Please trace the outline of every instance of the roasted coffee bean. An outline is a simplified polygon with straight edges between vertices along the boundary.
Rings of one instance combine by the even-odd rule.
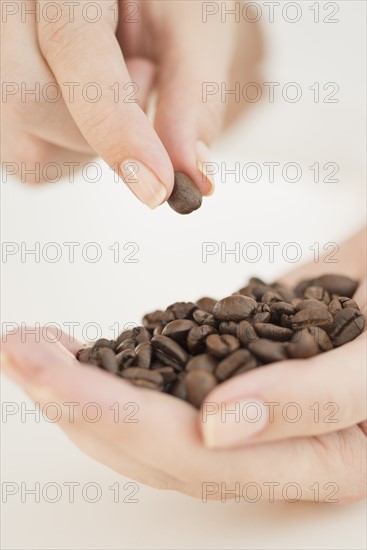
[[[284,286],[278,283],[273,283],[272,287],[281,297],[283,301],[284,302],[288,302],[289,304],[296,295],[294,290]],[[275,301],[274,304],[276,303]]]
[[[257,357],[264,363],[269,363],[283,360],[287,359],[285,344],[264,339],[260,339],[255,342],[253,342],[248,345],[248,349]]]
[[[199,368],[213,372],[217,366],[218,362],[215,358],[208,354],[203,353],[195,356],[190,359],[187,364],[185,369],[188,373],[191,370]]]
[[[257,323],[265,323],[269,322],[271,315],[270,308],[269,304],[265,303],[259,303],[257,307],[256,312],[251,316],[250,320],[252,324]]]
[[[116,351],[119,347],[125,340],[130,339],[131,339],[132,333],[132,329],[126,329],[128,330],[124,330],[118,337],[115,342],[114,350],[115,349]]]
[[[342,297],[336,296],[334,297],[333,297],[328,306],[329,311],[333,316],[338,311],[344,308],[351,308],[355,309],[359,311],[359,307],[357,303],[352,299],[347,297]]]
[[[187,374],[185,371],[178,373],[176,381],[173,383],[169,390],[169,393],[174,396],[183,400],[187,399],[186,379],[188,372]]]
[[[282,314],[280,318],[280,326],[292,329],[293,317],[295,316],[291,315]]]
[[[202,369],[194,369],[188,372],[185,380],[187,395],[187,400],[193,405],[199,409],[206,396],[217,384],[217,381],[214,375],[210,372],[206,370]]]
[[[236,336],[239,340],[242,345],[246,347],[251,342],[256,342],[259,338],[255,330],[249,321],[244,320],[237,325],[237,329]]]
[[[173,210],[180,214],[189,214],[201,207],[202,200],[202,194],[192,180],[185,174],[181,172],[175,172],[174,187],[172,193],[167,202]]]
[[[320,351],[324,352],[333,349],[333,345],[326,331],[323,329],[319,327],[315,327],[311,326],[312,327],[308,327],[308,331],[313,335],[316,343],[318,344]]]
[[[181,342],[186,342],[187,336],[190,330],[197,325],[195,322],[187,319],[181,319],[172,321],[165,326],[162,332],[162,335],[169,337],[176,341]]]
[[[262,295],[261,300],[261,302],[270,303],[279,302],[283,300],[282,296],[273,290],[268,290]]]
[[[163,377],[164,385],[169,384],[173,382],[177,379],[177,374],[173,368],[174,367],[166,366],[160,366],[156,368],[153,371],[158,373]]]
[[[188,334],[187,339],[187,345],[190,353],[195,354],[201,353],[205,351],[205,341],[208,336],[214,334],[217,332],[215,328],[209,325],[200,325],[202,326],[193,327]]]
[[[152,346],[150,342],[142,342],[135,348],[136,358],[133,365],[141,368],[149,368],[151,364],[153,350]]]
[[[200,310],[207,311],[205,312],[213,314],[213,309],[217,301],[217,300],[214,299],[209,297],[204,297],[198,300],[197,300],[196,304]]]
[[[156,357],[165,365],[171,366],[175,368],[175,370],[182,370],[189,357],[187,353],[178,343],[171,339],[166,336],[160,335],[152,338],[151,343],[154,348]]]
[[[137,326],[139,327],[134,327],[132,330],[131,338],[135,340],[136,344],[139,344],[143,342],[150,341],[151,337],[151,335],[149,331],[143,326]]]
[[[256,301],[248,297],[240,295],[232,295],[217,302],[214,307],[213,312],[214,317],[220,321],[240,321],[248,318],[256,311],[257,307]]]
[[[163,377],[159,372],[143,368],[136,367],[132,367],[122,371],[120,374],[121,377],[129,381],[135,385],[145,388],[153,389],[162,390],[164,385],[164,381]]]
[[[213,326],[215,327],[217,323],[212,313],[208,313],[208,312],[204,310],[199,309],[195,311],[194,310],[193,317],[194,321],[199,325],[207,324],[208,325]]]
[[[165,311],[157,310],[157,311],[147,314],[143,318],[143,324],[146,329],[153,332],[155,328],[162,324],[165,325],[176,318],[171,311]]]
[[[217,358],[221,359],[225,357],[240,347],[240,343],[238,339],[233,335],[221,334],[214,334],[209,336],[206,340],[206,349],[208,353]]]
[[[326,290],[321,286],[317,286],[313,285],[315,286],[309,286],[305,289],[304,294],[304,298],[307,299],[311,299],[321,301],[327,305],[330,301],[330,296],[327,290]]]
[[[87,347],[79,349],[76,354],[76,359],[84,363],[89,363],[89,361],[91,357],[92,349],[94,348],[90,347]]]
[[[360,309],[357,303],[351,298],[341,296],[340,295],[339,300],[343,308],[351,308],[355,309],[359,311]]]
[[[315,285],[319,285],[326,289],[330,294],[337,294],[340,296],[352,297],[357,289],[358,283],[354,280],[346,276],[340,275],[328,274],[330,275],[324,275],[315,279],[311,282]]]
[[[118,362],[116,355],[112,349],[108,347],[98,347],[97,359],[100,367],[116,375],[119,369]]]
[[[197,309],[197,305],[192,302],[177,302],[171,305],[165,310],[168,312],[173,313],[175,320],[182,319],[191,319],[193,312]]]
[[[280,319],[283,313],[284,314],[288,316],[294,314],[295,310],[292,304],[282,301],[279,302],[275,302],[271,304],[270,303],[269,309],[270,307],[270,321],[273,322],[280,323]]]
[[[257,361],[248,349],[238,349],[219,362],[214,372],[217,379],[221,382],[227,379],[236,374],[237,371],[241,368],[241,372],[245,372],[257,366]],[[243,366],[244,370],[242,370]]]
[[[122,370],[131,366],[136,360],[136,350],[134,349],[127,349],[120,352],[116,355],[116,359],[118,364],[119,370]]]
[[[327,310],[328,306],[323,302],[318,301],[314,299],[307,299],[299,301],[295,307],[296,312],[300,311],[304,309],[322,309]]]
[[[227,334],[236,335],[237,331],[238,324],[232,321],[222,321],[219,325],[219,333],[222,334]]]
[[[294,334],[293,330],[268,323],[254,323],[253,326],[257,334],[260,338],[264,338],[275,341],[286,341],[290,339]]]
[[[127,337],[129,338],[126,338],[120,343],[116,346],[115,347],[115,352],[118,353],[125,350],[134,350],[136,346],[136,342],[135,338],[131,337]]]
[[[323,326],[328,327],[332,325],[333,321],[333,317],[327,309],[317,308],[307,308],[299,311],[293,316],[292,324],[292,328],[296,330],[296,329],[305,328],[308,326]]]
[[[247,286],[242,288],[237,292],[233,294],[236,295],[242,295],[246,297],[249,297],[255,300],[255,301],[257,300],[256,296],[252,291],[252,287]]]
[[[109,348],[114,349],[116,342],[113,340],[108,340],[104,338],[100,338],[94,343],[93,347],[94,349],[103,348]]]
[[[336,313],[334,316],[334,323],[332,328],[329,332],[329,335],[335,347],[340,346],[356,338],[360,334],[362,333],[365,323],[365,318],[359,311],[353,308],[344,308]]]
[[[315,339],[314,335],[310,332],[309,328],[304,328],[295,334],[292,340],[287,347],[287,352],[290,358],[308,358],[313,356],[319,353],[319,347]]]
[[[165,325],[160,325],[156,327],[153,332],[153,336],[157,336],[162,334],[163,329]]]

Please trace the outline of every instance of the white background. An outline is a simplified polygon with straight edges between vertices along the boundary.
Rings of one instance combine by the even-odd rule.
[[[232,167],[234,163],[262,162],[299,163],[304,173],[299,183],[286,183],[278,170],[275,183],[266,183],[266,173],[259,183],[235,182],[232,175],[217,183],[216,193],[205,201],[200,211],[188,217],[180,217],[165,206],[152,213],[137,202],[102,163],[104,177],[97,183],[89,183],[78,177],[74,183],[62,182],[38,189],[28,188],[11,180],[3,184],[2,240],[10,242],[44,245],[52,240],[62,246],[63,256],[59,262],[35,261],[30,256],[22,263],[19,253],[3,264],[2,322],[35,324],[79,322],[75,335],[82,339],[87,323],[99,323],[105,337],[113,337],[110,327],[115,323],[138,322],[144,312],[168,305],[174,301],[196,299],[203,295],[221,297],[240,287],[252,273],[270,280],[293,266],[282,257],[281,246],[295,240],[301,247],[303,260],[312,259],[312,244],[338,243],[363,224],[365,217],[365,68],[365,2],[339,2],[339,24],[314,23],[309,2],[302,2],[302,20],[292,25],[278,17],[273,25],[264,20],[268,52],[264,80],[283,83],[295,81],[302,85],[303,95],[298,104],[284,101],[277,87],[275,103],[261,102],[216,144],[213,158]],[[18,494],[2,505],[2,545],[4,549],[62,549],[219,548],[299,549],[314,548],[365,548],[364,502],[351,505],[266,503],[203,503],[181,495],[139,486],[138,504],[114,503],[112,491],[107,488],[117,481],[122,485],[128,481],[81,454],[56,427],[44,421],[22,423],[18,414],[2,425],[2,480],[20,483],[77,481],[82,484],[92,481],[102,486],[102,499],[98,504],[85,503],[79,495],[71,505],[65,494],[58,504],[34,503],[31,496],[22,504]],[[262,260],[253,264],[230,256],[222,263],[219,254],[202,261],[203,241],[221,243],[232,249],[236,243],[279,241],[274,263],[269,263],[264,246]],[[335,161],[339,166],[338,183],[314,182],[310,165]],[[114,263],[111,244],[134,242],[138,244],[137,263]],[[322,86],[329,81],[339,83],[338,103],[315,103],[309,86],[319,81],[322,99],[325,95]],[[79,250],[90,241],[100,243],[102,260],[94,264],[84,260]],[[3,378],[3,400],[19,403],[25,399],[21,391]],[[63,242],[79,242],[74,263],[70,263]]]

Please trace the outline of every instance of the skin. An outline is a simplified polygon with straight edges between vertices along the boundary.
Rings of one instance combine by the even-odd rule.
[[[231,16],[224,25],[219,15],[208,17],[204,24],[201,2],[139,0],[132,3],[137,13],[133,14],[126,0],[99,0],[101,19],[94,23],[89,23],[80,6],[75,10],[72,22],[69,8],[60,0],[60,11],[40,12],[39,22],[29,15],[22,19],[21,12],[7,16],[2,26],[2,33],[7,47],[3,57],[3,81],[20,87],[25,82],[30,90],[38,84],[43,91],[49,83],[59,83],[63,94],[61,100],[54,103],[42,98],[37,102],[31,94],[22,99],[21,93],[8,94],[3,104],[3,132],[2,161],[19,164],[23,162],[28,170],[38,161],[41,169],[50,162],[57,162],[66,175],[70,170],[63,163],[79,162],[82,167],[97,154],[123,178],[134,193],[151,208],[165,201],[172,192],[175,170],[185,172],[205,195],[213,192],[213,185],[200,171],[200,163],[210,161],[209,147],[226,122],[235,118],[249,103],[244,101],[236,102],[231,95],[223,103],[220,93],[210,96],[208,101],[203,101],[202,87],[205,82],[226,83],[229,90],[235,82],[259,81],[256,66],[261,53],[261,42],[258,26],[247,22],[242,18],[238,24]],[[103,92],[99,102],[89,102],[81,92],[86,84],[96,82]],[[158,98],[153,127],[146,114],[153,90]],[[128,160],[140,165],[133,182],[122,168]],[[39,183],[39,175],[26,174],[23,178],[27,183]],[[120,94],[117,103],[110,87],[119,82]],[[76,83],[74,100],[69,92],[68,82]],[[27,11],[35,10],[36,0],[27,0]],[[94,12],[87,12],[89,20],[94,17]]]
[[[230,490],[237,486],[239,495],[247,482],[260,484],[262,499],[269,499],[269,483],[276,483],[271,499],[282,500],[284,485],[295,482],[299,488],[298,498],[315,501],[315,488],[318,483],[320,501],[349,502],[365,497],[366,475],[365,459],[366,449],[366,392],[365,355],[366,333],[342,347],[310,359],[276,363],[241,375],[217,387],[206,399],[211,402],[231,402],[251,396],[271,401],[299,403],[304,410],[316,401],[322,406],[330,402],[338,403],[337,423],[314,422],[309,414],[296,423],[286,423],[278,417],[252,440],[237,441],[236,445],[208,445],[202,414],[188,404],[171,396],[137,388],[98,369],[79,364],[74,356],[81,343],[69,343],[66,334],[57,343],[22,341],[21,333],[8,336],[3,348],[3,370],[24,389],[31,399],[42,406],[51,401],[59,404],[63,412],[59,425],[81,450],[120,473],[152,487],[174,490],[199,498],[221,499],[221,482]],[[341,246],[339,253],[339,263],[327,265],[309,264],[289,274],[284,280],[291,283],[304,277],[310,277],[326,271],[343,273],[362,281],[354,297],[366,315],[365,231],[363,230]],[[136,403],[138,423],[126,422],[126,411],[116,423],[110,408],[115,403]],[[97,402],[102,410],[101,418],[97,423],[88,422],[80,412],[84,403]],[[71,422],[65,402],[80,403]],[[224,498],[234,498],[233,493]]]

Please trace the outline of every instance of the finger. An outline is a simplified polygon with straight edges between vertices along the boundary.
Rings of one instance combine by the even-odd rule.
[[[153,63],[148,60],[137,57],[126,59],[126,66],[132,82],[137,83],[138,87],[136,98],[140,107],[144,111],[146,111],[148,104],[149,96],[152,90],[156,74],[156,69]]]
[[[221,93],[213,93],[223,82],[227,83],[234,46],[236,25],[232,26],[202,22],[202,3],[191,2],[189,10],[186,1],[176,1],[174,10],[170,9],[170,3],[163,4],[163,17],[166,46],[160,60],[161,68],[158,86],[158,98],[155,127],[170,156],[175,170],[185,172],[196,184],[204,195],[213,192],[213,178],[208,174],[211,158],[209,147],[222,128],[227,103],[221,100]]]
[[[209,405],[204,404],[202,430],[206,445],[211,448],[232,447],[248,443],[256,443],[278,439],[316,435],[344,429],[366,419],[366,371],[364,366],[366,361],[366,332],[355,340],[339,348],[307,360],[291,360],[251,371],[244,375],[236,377],[216,388],[208,398]]]
[[[136,86],[132,83],[114,33],[113,13],[108,3],[100,1],[98,5],[102,14],[100,20],[94,23],[83,20],[81,14],[72,22],[68,21],[66,9],[58,23],[48,25],[40,24],[38,30],[41,49],[58,81],[64,82],[77,81],[75,101],[65,98],[71,113],[78,126],[92,148],[112,167],[121,175],[130,189],[140,200],[151,208],[155,208],[170,195],[173,185],[173,170],[169,157],[157,135],[140,107],[135,101]],[[92,102],[86,100],[85,91],[91,83],[99,101]],[[116,89],[118,94],[116,101]]]

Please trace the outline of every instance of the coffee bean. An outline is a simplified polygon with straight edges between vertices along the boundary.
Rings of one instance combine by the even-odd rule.
[[[296,295],[295,291],[292,289],[278,283],[274,283],[272,286],[276,292],[280,295],[284,303],[285,302],[286,302],[290,303],[292,300]]]
[[[339,300],[342,306],[342,308],[351,308],[355,309],[359,311],[360,309],[357,303],[351,298],[341,296],[340,295]]]
[[[293,330],[268,323],[254,323],[253,326],[255,330],[257,335],[261,338],[265,338],[270,340],[279,341],[286,341],[290,339],[294,334]]]
[[[136,347],[135,351],[136,355],[136,359],[133,365],[142,368],[150,368],[153,353],[153,349],[150,342],[142,342]]]
[[[333,345],[326,331],[319,327],[315,327],[311,326],[312,327],[308,327],[308,331],[312,334],[321,352],[328,351],[332,349],[333,349]]]
[[[328,305],[327,305],[323,302],[318,301],[314,299],[306,299],[298,302],[296,306],[295,305],[295,310],[296,312],[300,311],[304,309],[322,309],[326,310],[328,309]]]
[[[206,340],[206,348],[208,353],[217,358],[220,359],[225,357],[234,351],[239,348],[240,344],[239,340],[235,336],[231,335],[223,334],[214,334],[209,336]]]
[[[236,373],[240,368],[244,367],[245,370],[241,370],[241,372],[245,372],[257,366],[257,362],[253,355],[246,349],[238,349],[219,362],[215,370],[215,375],[219,382],[221,382],[227,379],[236,374]]]
[[[92,351],[92,347],[87,347],[79,349],[76,354],[76,359],[81,362],[84,363],[89,363]]]
[[[187,319],[177,319],[179,320],[172,321],[165,326],[162,332],[162,335],[169,337],[179,342],[186,341],[188,332],[194,327],[197,326],[195,322]]]
[[[193,327],[188,334],[187,339],[187,345],[190,353],[195,354],[201,353],[205,351],[205,341],[208,336],[214,334],[217,332],[215,328],[209,325],[200,325],[202,326]]]
[[[202,200],[202,195],[197,187],[187,175],[181,172],[175,172],[174,187],[172,193],[167,202],[173,210],[180,214],[189,214],[201,207]]]
[[[217,323],[213,315],[204,310],[199,309],[195,311],[194,310],[193,317],[194,321],[199,325],[207,324],[208,325],[213,326],[215,327]]]
[[[123,350],[116,355],[116,359],[118,364],[119,370],[122,370],[131,366],[136,360],[136,350],[134,349],[125,349],[127,350]]]
[[[328,327],[332,325],[333,321],[333,317],[327,309],[315,308],[307,308],[299,311],[293,316],[292,325],[292,329],[297,329],[304,328],[308,326],[323,326]]]
[[[335,347],[340,346],[356,338],[360,334],[362,333],[365,323],[365,318],[359,311],[353,308],[344,308],[336,313],[334,316],[334,323],[332,328],[329,332],[329,335]]]
[[[159,372],[143,368],[136,367],[132,367],[122,371],[120,374],[121,377],[128,380],[135,385],[145,388],[153,389],[162,390],[164,385],[164,381],[163,377]]]
[[[177,302],[171,305],[165,310],[168,312],[173,313],[175,319],[191,319],[193,312],[197,309],[197,305],[192,302]]]
[[[278,302],[282,301],[282,296],[273,290],[268,290],[266,291],[265,291],[261,298],[261,302],[271,303]]]
[[[248,344],[248,349],[257,357],[264,363],[269,363],[283,360],[287,359],[285,344],[264,339],[260,339],[254,342]]]
[[[214,375],[210,372],[206,370],[202,369],[194,369],[187,373],[185,381],[186,385],[187,397],[188,401],[199,409],[201,405],[207,394],[217,385],[217,381]]]
[[[225,298],[217,302],[214,307],[213,312],[214,317],[220,321],[240,321],[248,318],[257,310],[257,302],[251,298],[240,295],[234,295]]]
[[[232,321],[222,321],[219,325],[218,329],[220,334],[227,334],[236,335],[237,331],[238,323],[236,323]]]
[[[158,310],[151,313],[147,314],[143,317],[143,324],[146,329],[153,332],[155,328],[162,324],[164,325],[169,323],[169,322],[174,320],[175,318],[174,314],[170,311],[164,311]]]
[[[179,371],[182,370],[189,357],[187,353],[178,343],[171,339],[166,336],[160,335],[152,338],[151,343],[154,348],[156,357],[165,365],[171,366]]]
[[[116,375],[119,369],[117,358],[114,352],[111,348],[107,347],[98,347],[97,359],[101,367],[102,368]]]
[[[159,366],[153,370],[158,373],[163,377],[164,385],[169,384],[173,382],[177,379],[177,374],[173,368],[174,367],[166,366]]]
[[[257,307],[256,312],[251,316],[250,320],[252,324],[257,323],[266,323],[270,321],[271,315],[270,308],[269,304],[265,303],[260,303]],[[278,302],[276,303],[280,303],[282,302]]]
[[[210,372],[214,372],[218,362],[215,358],[208,354],[204,353],[195,356],[191,358],[188,362],[186,366],[186,371],[188,372],[198,368],[210,371]]]
[[[321,301],[326,304],[329,304],[330,300],[330,296],[327,290],[325,290],[322,286],[318,286],[314,285],[313,286],[309,286],[305,289],[304,294],[304,298],[307,299],[311,299]]]
[[[113,340],[108,340],[104,338],[101,338],[94,343],[93,347],[94,349],[103,348],[109,348],[114,349],[116,342]]]
[[[217,300],[208,297],[204,297],[198,300],[197,300],[196,304],[200,310],[207,311],[205,312],[213,314],[213,309],[217,301]]]
[[[169,390],[169,393],[174,396],[183,400],[187,399],[186,379],[188,372],[187,374],[184,370],[177,375],[177,379],[176,380],[172,385]]]
[[[139,327],[134,327],[132,330],[131,338],[136,342],[134,343],[139,344],[143,342],[150,341],[151,337],[151,335],[149,331],[143,326],[137,326]]]
[[[333,315],[338,311],[344,308],[351,308],[355,309],[359,311],[359,307],[357,303],[352,299],[347,297],[342,297],[333,295],[336,297],[333,297],[328,306],[329,311]]]
[[[282,314],[291,315],[295,314],[295,310],[292,304],[282,301],[278,302],[275,302],[270,305],[270,321],[273,323],[279,323]]]
[[[354,280],[346,276],[340,275],[328,274],[330,275],[324,275],[313,280],[313,285],[319,285],[326,289],[330,294],[337,294],[341,296],[352,297],[357,289],[358,283]]]
[[[290,358],[308,358],[313,356],[319,353],[319,347],[315,339],[314,335],[310,332],[309,328],[304,328],[295,334],[292,340],[287,347],[287,352]]]

